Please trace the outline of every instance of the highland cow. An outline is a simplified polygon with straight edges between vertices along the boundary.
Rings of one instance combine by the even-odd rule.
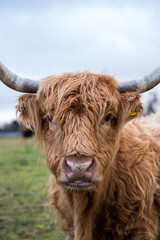
[[[57,215],[62,228],[69,240],[156,240],[160,239],[160,143],[160,114],[148,116],[150,117],[134,119],[142,115],[143,109],[140,100],[140,93],[148,90],[160,82],[160,67],[139,82],[146,82],[145,86],[135,81],[119,85],[114,78],[107,75],[95,74],[86,72],[74,74],[70,73],[55,77],[49,77],[40,82],[17,77],[1,64],[0,79],[8,86],[22,92],[29,92],[33,94],[25,94],[20,97],[16,108],[19,115],[19,120],[27,127],[34,128],[37,144],[44,142],[47,165],[51,172],[49,183],[49,197],[51,206]],[[156,81],[147,82],[149,78]]]

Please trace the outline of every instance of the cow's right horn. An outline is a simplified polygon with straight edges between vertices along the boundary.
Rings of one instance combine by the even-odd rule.
[[[8,86],[8,87],[20,92],[29,93],[36,93],[38,90],[40,84],[42,80],[34,80],[26,78],[20,77],[13,73],[9,70],[6,67],[1,61],[0,63],[0,79],[4,84]]]
[[[141,93],[145,92],[153,88],[158,84],[160,83],[160,64],[159,66],[152,71],[152,72],[145,76],[139,79],[135,80],[128,81],[120,83],[119,87],[118,85],[118,90],[120,93],[127,92],[132,92],[137,91]]]

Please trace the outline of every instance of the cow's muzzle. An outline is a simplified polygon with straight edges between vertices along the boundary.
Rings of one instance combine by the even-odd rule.
[[[74,155],[75,156],[70,156],[65,158],[63,164],[63,168],[67,178],[67,185],[71,187],[82,188],[90,187],[93,183],[92,179],[95,172],[96,166],[96,164],[93,158],[82,155],[78,156]]]

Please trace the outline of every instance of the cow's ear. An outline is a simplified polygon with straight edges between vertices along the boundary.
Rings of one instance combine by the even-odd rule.
[[[24,94],[18,98],[18,103],[16,107],[17,118],[20,123],[22,123],[25,127],[30,128],[30,129],[35,131],[36,137],[38,141],[39,136],[42,131],[42,114],[39,107],[39,103],[37,97],[37,95],[33,94]]]
[[[143,109],[142,104],[140,100],[140,94],[135,92],[131,92],[129,93],[125,93],[121,94],[121,97],[119,111],[119,118],[121,122],[125,123],[134,118],[141,116],[143,112]]]

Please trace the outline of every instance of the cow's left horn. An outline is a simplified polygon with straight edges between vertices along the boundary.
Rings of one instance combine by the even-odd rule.
[[[29,93],[36,93],[38,89],[41,82],[41,80],[34,80],[26,78],[20,77],[13,73],[9,70],[6,67],[1,61],[0,64],[0,79],[4,84],[13,89],[20,92]]]
[[[137,91],[141,93],[145,92],[153,88],[158,84],[160,83],[160,64],[159,66],[152,71],[152,72],[145,76],[139,79],[135,80],[128,81],[120,83],[118,87],[118,91],[121,93],[128,92],[132,92]]]

